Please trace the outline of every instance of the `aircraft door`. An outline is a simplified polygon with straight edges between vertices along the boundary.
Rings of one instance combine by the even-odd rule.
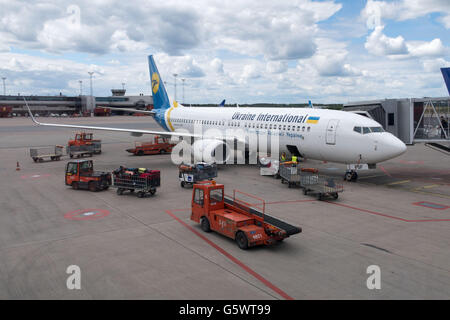
[[[339,120],[335,119],[330,119],[332,120],[329,120],[326,131],[326,143],[331,145],[335,145],[336,143],[336,131],[338,126]]]

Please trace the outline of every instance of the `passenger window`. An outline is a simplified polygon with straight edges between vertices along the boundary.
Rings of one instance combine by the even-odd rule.
[[[361,134],[362,132],[361,127],[354,127],[354,131],[357,132]]]
[[[371,132],[369,128],[367,127],[363,127],[363,134],[367,134]]]
[[[266,123],[265,125],[265,129],[268,129],[268,125]]]
[[[286,125],[283,125],[283,130],[286,130]]]
[[[290,125],[288,125],[287,130],[290,130]]]

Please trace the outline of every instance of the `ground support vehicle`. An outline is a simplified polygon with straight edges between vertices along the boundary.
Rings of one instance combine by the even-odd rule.
[[[91,157],[95,152],[95,146],[91,144],[89,145],[77,145],[67,146],[66,149],[67,155],[71,156],[69,157],[71,158],[76,157],[78,158],[86,156]]]
[[[74,190],[80,189],[87,189],[91,191],[97,191],[104,190],[108,189],[111,184],[111,174],[107,172],[94,171],[93,162],[94,161],[82,159],[80,160],[72,160],[68,162],[66,166],[65,179],[65,184],[72,187]]]
[[[328,176],[322,175],[315,173],[303,173],[300,178],[300,185],[303,189],[303,193],[306,195],[309,194],[313,194],[317,196],[319,200],[323,200],[326,196],[330,196],[337,200],[338,196],[338,193],[343,192],[344,189],[342,184],[336,182],[334,178]]]
[[[169,138],[155,136],[153,141],[147,142],[136,142],[134,148],[128,149],[126,151],[135,155],[142,156],[144,155],[157,154],[172,153],[172,148],[176,145],[169,143]]]
[[[179,166],[179,178],[181,187],[189,186],[193,186],[197,182],[207,180],[211,180],[218,176],[218,169],[216,164],[209,164],[202,162],[200,162],[194,165],[183,165],[183,164]]]
[[[90,150],[94,153],[99,154],[101,153],[101,140],[94,140],[93,137],[93,133],[80,132],[75,134],[75,138],[73,140],[69,140],[68,142],[68,146],[70,147],[77,146],[89,146],[88,149]]]
[[[63,151],[64,147],[62,146],[56,145],[58,146],[41,147],[37,148],[30,148],[30,155],[34,162],[43,162],[45,157],[46,158],[50,158],[53,162],[54,161],[60,160],[60,159],[63,155]]]
[[[197,183],[193,187],[191,220],[201,224],[202,230],[206,232],[214,231],[235,240],[240,249],[246,249],[249,247],[261,245],[270,245],[282,241],[289,236],[302,232],[301,228],[291,225],[272,216],[265,214],[265,204],[262,200],[262,208],[239,199],[235,196],[242,194],[261,200],[255,197],[234,189],[233,196],[226,196],[224,193],[224,184],[215,184],[215,181],[206,181]]]
[[[129,191],[133,194],[135,192],[138,197],[142,198],[148,193],[153,196],[156,192],[156,188],[160,186],[160,170],[152,170],[143,168],[137,169],[128,169],[122,167],[122,169],[119,169],[113,172],[112,187],[117,188],[117,194],[122,195],[124,191]]]

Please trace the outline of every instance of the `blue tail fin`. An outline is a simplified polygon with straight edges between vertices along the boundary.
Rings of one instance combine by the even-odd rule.
[[[441,68],[441,71],[444,78],[444,80],[446,84],[447,89],[450,96],[450,68]]]
[[[152,55],[149,55],[148,58],[151,83],[153,100],[154,108],[157,109],[166,109],[170,107],[170,104],[168,96],[158,70],[155,63]]]
[[[225,104],[225,100],[226,102],[225,98],[219,105],[221,107],[223,107]]]

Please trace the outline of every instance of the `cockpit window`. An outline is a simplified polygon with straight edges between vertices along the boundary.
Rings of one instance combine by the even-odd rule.
[[[371,132],[369,127],[363,127],[363,134],[367,134]]]
[[[360,127],[354,127],[354,129],[353,129],[355,132],[362,133],[362,128]]]
[[[383,128],[381,127],[370,127],[371,131],[374,132],[384,132]]]

